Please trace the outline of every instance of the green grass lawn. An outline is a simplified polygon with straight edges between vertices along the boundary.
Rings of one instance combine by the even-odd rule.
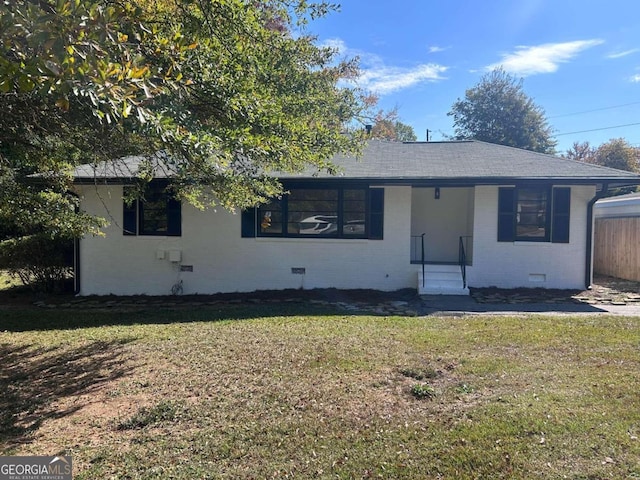
[[[76,478],[184,478],[431,478],[460,479],[501,478],[640,479],[640,318],[596,316],[446,317],[415,317],[349,316],[297,306],[236,306],[213,309],[150,310],[134,312],[58,311],[12,308],[0,310],[0,438],[2,454],[23,455],[72,454]]]

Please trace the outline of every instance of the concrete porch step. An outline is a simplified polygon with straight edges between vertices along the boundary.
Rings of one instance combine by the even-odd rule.
[[[424,282],[423,277],[422,268],[418,273],[418,294],[423,295],[429,294],[432,295],[469,295],[469,289],[463,285],[462,276],[459,265],[425,265]]]
[[[434,285],[426,285],[423,287],[419,285],[418,292],[419,295],[450,295],[469,296],[470,294],[469,289],[465,287],[445,287]]]

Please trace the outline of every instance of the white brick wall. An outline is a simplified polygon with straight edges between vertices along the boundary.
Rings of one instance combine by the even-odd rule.
[[[561,288],[584,288],[585,272],[586,233],[587,223],[586,214],[587,204],[595,194],[595,186],[572,186],[571,191],[570,242],[566,244],[543,242],[497,242],[497,221],[498,187],[492,186],[481,186],[475,189],[474,241],[473,266],[467,269],[468,283],[471,287],[482,287],[495,286],[505,288],[528,287]]]
[[[415,270],[409,263],[410,202],[412,190],[408,187],[385,187],[384,240],[241,238],[240,214],[234,215],[222,209],[201,211],[183,204],[181,237],[122,236],[122,186],[89,186],[82,189],[82,208],[90,213],[109,217],[111,224],[105,230],[106,237],[87,237],[80,241],[81,263],[81,294],[139,294],[158,295],[169,294],[173,285],[182,279],[184,294],[227,292],[293,288],[367,288],[389,291],[416,285]],[[181,250],[182,265],[193,265],[193,272],[180,272],[179,264],[157,258],[157,251]],[[305,268],[305,275],[291,274],[291,268]]]
[[[184,294],[228,292],[295,288],[359,288],[389,291],[404,288],[416,288],[419,265],[410,265],[411,205],[411,187],[385,187],[384,240],[241,238],[241,218],[222,209],[201,211],[183,204],[181,237],[122,236],[122,186],[86,186],[79,189],[83,209],[90,213],[107,217],[110,222],[103,237],[86,237],[80,243],[81,267],[81,294],[136,294],[159,295],[169,294],[173,285],[182,280]],[[593,186],[572,186],[570,244],[558,244],[535,242],[497,243],[497,186],[475,187],[473,225],[473,266],[467,268],[468,284],[473,287],[493,286],[504,287],[582,288],[584,284],[586,233],[586,205],[596,192]],[[182,256],[181,265],[193,265],[193,272],[180,272],[180,263],[170,263],[168,253],[178,249]],[[291,274],[291,268],[305,268],[305,275]],[[158,259],[158,251],[165,252],[165,259]]]

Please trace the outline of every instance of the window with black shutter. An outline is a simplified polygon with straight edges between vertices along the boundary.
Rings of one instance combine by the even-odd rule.
[[[498,203],[498,242],[513,242],[515,237],[515,188],[499,188]]]
[[[256,237],[256,208],[249,208],[242,211],[241,216],[241,237],[246,238]]]
[[[138,200],[128,198],[130,194],[129,189],[131,187],[124,187],[123,216],[123,235],[137,235],[138,231],[137,225],[138,213]]]
[[[125,190],[125,198],[123,202],[123,235],[159,236],[181,236],[181,202],[174,198],[165,181],[151,181],[145,188],[141,197],[131,201],[127,197],[126,186]]]
[[[307,186],[287,188],[288,193],[279,199],[275,199],[254,209],[247,209],[242,214],[241,222],[242,226],[241,231],[242,237],[287,237],[310,238],[383,239],[384,188],[369,189],[365,186],[326,186],[318,185],[311,187]]]
[[[531,241],[569,243],[570,205],[571,189],[567,187],[559,187],[555,188],[531,186],[524,186],[520,187],[500,187],[498,193],[498,242]]]
[[[553,188],[553,199],[552,203],[553,213],[552,212],[553,221],[551,231],[551,241],[554,243],[569,243],[570,223],[570,207],[571,189],[563,187],[564,188]]]
[[[369,227],[369,238],[373,240],[383,240],[384,210],[384,189],[380,188],[370,189],[370,204]]]

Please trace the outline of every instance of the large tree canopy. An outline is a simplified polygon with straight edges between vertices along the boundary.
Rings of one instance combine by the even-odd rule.
[[[524,91],[522,80],[518,80],[501,69],[496,69],[482,77],[481,81],[474,87],[466,91],[464,99],[457,99],[448,115],[454,118],[455,140],[473,139],[545,153],[553,153],[556,142],[552,137],[552,131],[546,120],[544,112]]]
[[[593,147],[587,142],[580,143],[575,141],[573,145],[564,156],[570,159],[618,169],[632,172],[636,172],[640,171],[640,149],[632,146],[623,138],[611,139],[597,147]]]
[[[55,235],[77,235],[98,231],[101,221],[72,213],[76,200],[69,192],[71,167],[78,164],[113,160],[129,154],[150,155],[163,150],[177,176],[173,181],[178,195],[199,207],[214,202],[229,208],[248,206],[280,192],[280,185],[265,174],[275,171],[298,171],[309,166],[331,170],[328,160],[337,152],[356,153],[362,145],[360,133],[344,134],[345,128],[368,108],[365,95],[340,81],[358,74],[354,61],[335,62],[335,51],[317,46],[313,37],[305,35],[307,21],[327,13],[333,6],[298,0],[119,0],[14,0],[0,5],[0,222],[8,230],[46,230]],[[33,174],[40,180],[34,185]]]

